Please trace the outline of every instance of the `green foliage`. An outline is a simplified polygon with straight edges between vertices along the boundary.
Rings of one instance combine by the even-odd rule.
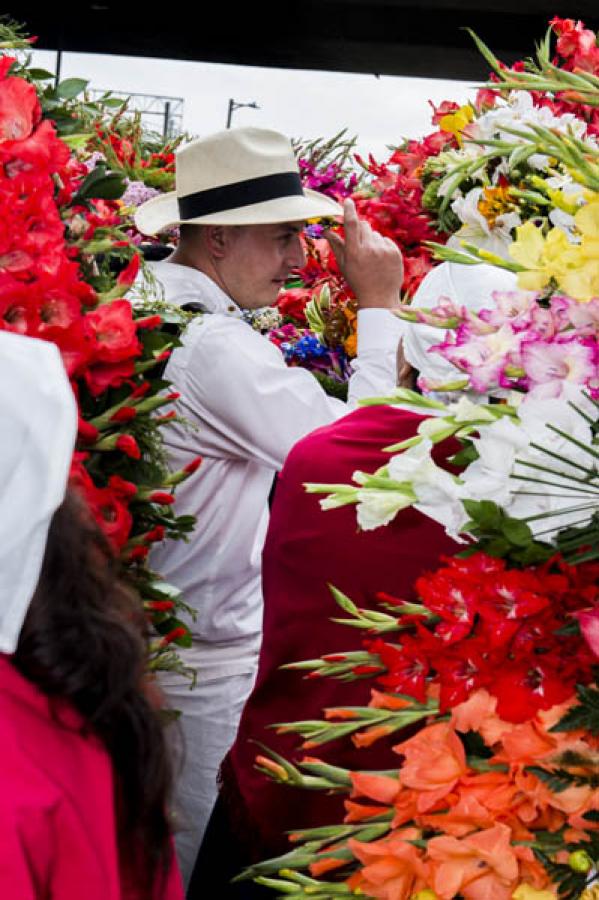
[[[585,686],[579,685],[577,689],[578,704],[570,708],[566,715],[550,730],[554,732],[567,732],[582,729],[594,736],[599,736],[599,689],[591,686]]]
[[[114,200],[120,198],[124,192],[126,187],[123,175],[118,172],[108,171],[104,164],[98,164],[90,171],[81,184],[73,199],[73,204],[76,205],[94,199],[103,199]]]
[[[508,516],[501,507],[491,501],[485,500],[480,501],[464,500],[464,506],[471,520],[462,529],[477,539],[476,545],[465,551],[462,555],[467,556],[480,551],[484,552],[492,556],[506,559],[510,563],[523,566],[541,563],[547,560],[556,551],[549,545],[535,540],[529,527],[525,522]]]

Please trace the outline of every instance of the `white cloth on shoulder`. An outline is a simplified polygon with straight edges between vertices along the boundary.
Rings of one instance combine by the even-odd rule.
[[[443,299],[448,299],[455,304],[476,312],[486,308],[492,309],[495,305],[493,297],[494,291],[505,292],[518,290],[516,274],[485,263],[473,266],[450,262],[444,262],[429,272],[420,285],[411,304],[411,308],[431,309],[437,307]],[[463,373],[436,352],[431,352],[432,347],[443,342],[448,333],[445,329],[435,327],[425,324],[414,324],[407,327],[403,337],[403,350],[406,361],[431,383],[440,385],[454,381]]]

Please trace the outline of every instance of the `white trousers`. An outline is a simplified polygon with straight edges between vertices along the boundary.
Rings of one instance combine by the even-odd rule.
[[[184,740],[182,767],[175,774],[174,810],[175,818],[175,843],[182,876],[186,887],[189,883],[198,851],[217,796],[217,775],[221,763],[235,739],[244,704],[253,687],[258,659],[258,651],[255,645],[246,652],[241,652],[235,666],[224,666],[219,659],[210,660],[210,652],[195,648],[180,654],[189,666],[194,656],[198,658],[196,686],[190,690],[189,682],[178,675],[164,672],[159,680],[170,707],[180,711],[179,728]]]

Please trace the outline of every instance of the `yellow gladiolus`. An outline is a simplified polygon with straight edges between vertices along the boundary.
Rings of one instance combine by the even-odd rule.
[[[525,267],[525,271],[518,273],[518,285],[525,290],[542,291],[553,279],[559,282],[568,265],[568,254],[573,250],[565,234],[559,229],[555,228],[550,231],[546,238],[542,235],[542,231],[529,221],[516,229],[516,240],[509,248],[510,255],[516,262]]]
[[[517,888],[512,895],[513,900],[556,900],[557,896],[556,892],[549,890],[539,890],[526,883],[522,883]]]

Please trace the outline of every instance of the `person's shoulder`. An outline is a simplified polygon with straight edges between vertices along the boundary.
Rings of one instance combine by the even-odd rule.
[[[415,434],[422,417],[402,408],[386,405],[378,405],[359,408],[326,425],[315,430],[296,443],[289,453],[280,477],[292,481],[325,481],[343,477],[342,472],[356,468],[378,467],[383,464],[385,457],[383,448]]]
[[[378,405],[359,407],[332,422],[313,431],[298,442],[290,453],[288,459],[298,460],[304,457],[314,457],[315,453],[325,452],[329,448],[340,441],[365,441],[375,444],[398,432],[402,433],[406,430],[416,429],[423,417],[409,410],[396,406],[382,404]]]

